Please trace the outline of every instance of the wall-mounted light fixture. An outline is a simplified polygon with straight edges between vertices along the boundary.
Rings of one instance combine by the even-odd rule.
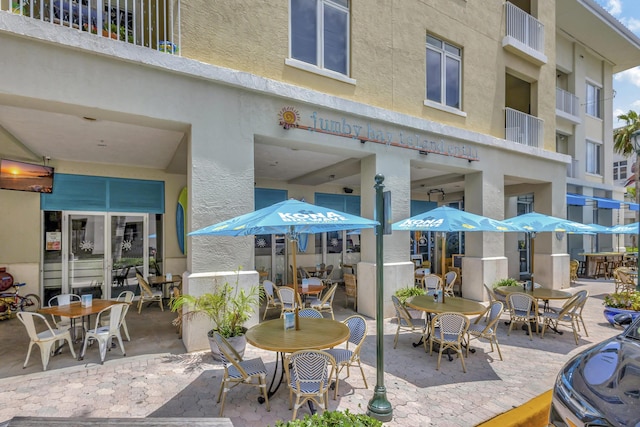
[[[344,187],[343,190],[346,194],[350,194],[353,193],[354,190],[353,189],[348,187]]]
[[[428,192],[429,201],[431,201],[431,195],[434,194],[440,194],[442,195],[442,199],[444,202],[445,197],[445,193],[443,189],[429,189]]]

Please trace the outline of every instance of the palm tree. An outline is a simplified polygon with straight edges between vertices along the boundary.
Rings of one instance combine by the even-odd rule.
[[[640,203],[640,180],[638,177],[640,170],[640,155],[636,152],[632,138],[633,134],[640,130],[640,118],[637,112],[629,110],[627,114],[621,114],[617,116],[618,120],[626,122],[624,126],[614,130],[614,152],[629,157],[634,153],[636,154],[634,167],[632,167],[632,174],[625,183],[625,187],[635,182],[635,193],[636,203]],[[637,248],[640,242],[635,243]],[[640,281],[638,285],[640,290]]]

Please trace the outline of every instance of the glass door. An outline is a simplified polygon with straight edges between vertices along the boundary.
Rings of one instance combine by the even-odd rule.
[[[137,285],[136,272],[147,278],[149,271],[149,238],[147,232],[147,215],[141,214],[128,214],[116,213],[109,215],[109,268],[108,273],[110,287],[108,298],[116,298],[122,291],[129,290],[138,294],[139,290]]]
[[[62,293],[93,294],[94,298],[102,298],[104,290],[105,265],[107,253],[105,214],[92,212],[90,213],[69,213],[63,216],[63,234],[62,249],[64,256],[62,272],[62,284],[61,289]]]

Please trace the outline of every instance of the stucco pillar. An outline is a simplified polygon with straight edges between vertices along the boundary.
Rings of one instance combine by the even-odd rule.
[[[462,295],[466,298],[482,301],[487,298],[483,285],[492,286],[497,280],[508,277],[508,261],[505,255],[504,233],[492,232],[466,232],[465,237],[465,255],[462,259]],[[504,177],[498,168],[490,168],[484,171],[465,175],[465,211],[500,220],[504,219]]]
[[[384,155],[372,155],[361,160],[361,215],[368,218],[374,218],[375,204],[374,176],[378,173],[384,174],[384,191],[391,191],[391,223],[410,217],[410,164],[409,159],[403,156],[394,156],[384,152]],[[389,317],[395,315],[390,296],[399,288],[414,285],[414,264],[410,262],[409,232],[396,232],[384,236],[384,316]],[[358,265],[358,312],[371,317],[375,317],[376,311],[375,303],[376,299],[376,242],[374,230],[362,230],[361,237],[361,261]]]

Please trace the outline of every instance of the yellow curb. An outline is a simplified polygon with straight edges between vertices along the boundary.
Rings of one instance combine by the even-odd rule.
[[[550,390],[536,397],[524,404],[514,409],[499,415],[486,422],[477,425],[476,427],[547,427],[550,407],[552,398],[552,390]]]

